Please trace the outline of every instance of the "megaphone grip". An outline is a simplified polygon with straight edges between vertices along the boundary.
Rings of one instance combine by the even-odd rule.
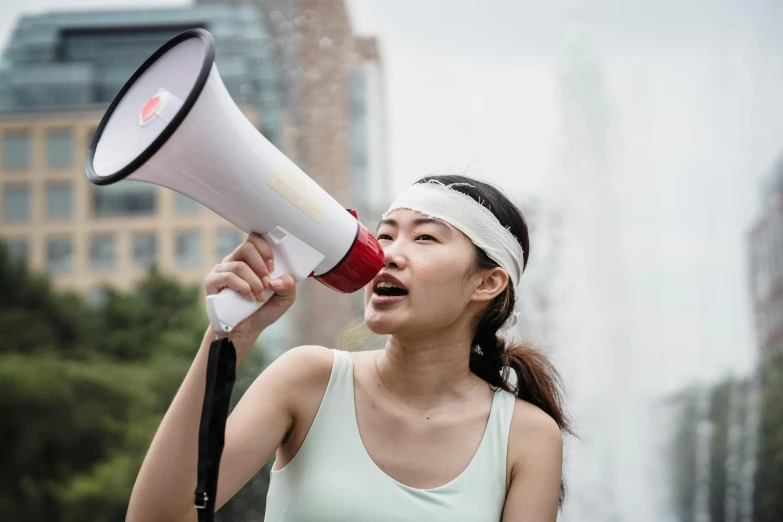
[[[246,299],[241,294],[230,288],[225,288],[215,295],[207,296],[207,313],[212,325],[217,331],[230,332],[237,324],[257,311],[265,303]],[[275,293],[270,290],[264,290],[264,296],[267,300]]]
[[[275,268],[269,277],[276,278],[288,273],[297,283],[307,278],[324,258],[322,254],[280,227],[276,228],[262,236],[269,245],[275,261]],[[214,329],[221,332],[230,332],[237,324],[257,311],[264,303],[246,299],[233,289],[225,288],[217,294],[207,296],[206,301],[207,314]],[[264,295],[268,300],[275,293],[271,290],[265,290]]]

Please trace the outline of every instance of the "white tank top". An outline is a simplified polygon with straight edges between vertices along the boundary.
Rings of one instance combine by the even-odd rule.
[[[283,469],[271,471],[264,522],[340,522],[443,521],[498,522],[501,518],[506,495],[506,457],[509,431],[515,399],[511,393],[502,390],[494,393],[487,425],[478,449],[468,466],[457,478],[442,486],[430,489],[418,489],[401,484],[381,470],[370,457],[361,440],[355,414],[353,363],[349,352],[334,350],[333,368],[322,402],[303,443],[293,459]]]

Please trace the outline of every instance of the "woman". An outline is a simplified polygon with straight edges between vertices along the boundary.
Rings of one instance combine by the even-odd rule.
[[[351,353],[304,345],[287,351],[257,378],[228,419],[215,506],[224,504],[276,453],[267,501],[266,521],[499,521],[554,522],[562,496],[562,433],[570,430],[561,406],[557,375],[544,356],[524,346],[507,346],[497,333],[514,322],[515,291],[530,253],[527,227],[520,211],[493,186],[462,176],[426,177],[403,192],[384,215],[376,235],[385,252],[385,266],[365,292],[365,323],[371,332],[390,335],[384,350]],[[193,364],[151,444],[131,496],[128,521],[194,520],[193,496],[196,474],[198,429],[209,344],[217,335],[209,328]],[[264,329],[278,319],[295,301],[295,284],[289,276],[269,281],[273,260],[268,244],[253,234],[206,277],[205,286],[209,295],[228,287],[254,299],[270,287],[276,295],[230,334],[240,362]]]

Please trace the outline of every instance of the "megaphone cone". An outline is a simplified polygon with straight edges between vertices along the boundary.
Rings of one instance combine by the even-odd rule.
[[[274,278],[287,272],[298,282],[311,275],[322,283],[340,292],[354,292],[370,282],[383,266],[383,250],[373,236],[362,224],[273,145],[250,123],[230,97],[214,65],[214,40],[206,30],[196,29],[183,32],[162,46],[136,71],[111,104],[92,138],[85,164],[86,174],[92,183],[103,185],[129,179],[157,184],[184,194],[208,207],[247,233],[255,232],[263,236],[272,248],[275,260]],[[262,303],[246,300],[232,290],[227,289],[207,298],[207,312],[214,329],[227,332],[260,307]]]

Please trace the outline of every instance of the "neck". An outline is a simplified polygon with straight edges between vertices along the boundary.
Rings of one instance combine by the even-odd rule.
[[[381,381],[396,398],[417,409],[432,409],[446,405],[467,395],[474,387],[478,378],[469,370],[469,359],[472,338],[467,334],[437,332],[409,337],[393,335],[388,340],[384,351],[378,358],[376,367]]]

